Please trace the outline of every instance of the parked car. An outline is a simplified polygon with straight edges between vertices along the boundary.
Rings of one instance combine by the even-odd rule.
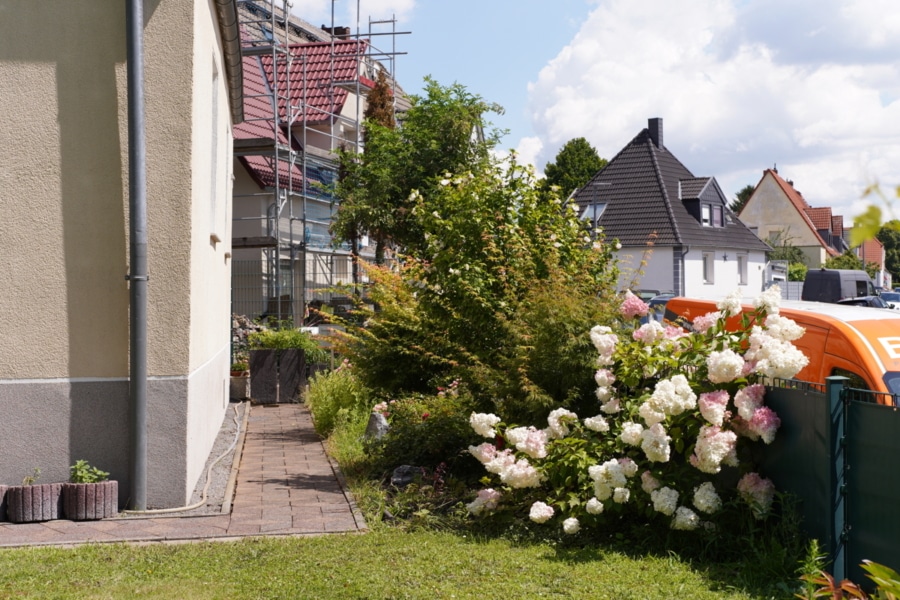
[[[844,299],[837,301],[838,304],[860,306],[874,307],[877,308],[891,309],[892,307],[880,296],[874,295],[876,296],[866,296]]]
[[[880,294],[881,297],[891,308],[900,310],[900,292],[896,291],[885,291]]]
[[[663,323],[667,301],[676,295],[672,292],[667,292],[656,296],[647,301],[649,308],[648,314],[640,320],[641,324],[645,324],[652,320]]]

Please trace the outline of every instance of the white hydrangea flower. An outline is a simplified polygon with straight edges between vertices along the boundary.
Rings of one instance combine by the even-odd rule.
[[[563,525],[563,531],[567,534],[571,535],[577,533],[580,529],[580,524],[577,518],[571,517],[564,520]]]
[[[717,512],[722,507],[722,502],[713,485],[711,482],[705,482],[694,489],[693,503],[696,508],[702,512],[709,514]]]
[[[754,301],[754,307],[758,309],[762,308],[770,315],[778,314],[779,312],[781,300],[782,300],[780,287],[776,285],[771,286],[761,294]]]
[[[554,515],[554,510],[552,506],[550,506],[543,502],[538,501],[533,503],[529,512],[529,518],[536,523],[543,523],[549,520]]]
[[[708,378],[713,383],[725,383],[730,382],[742,375],[744,364],[744,359],[738,354],[729,348],[722,351],[714,351],[709,353],[706,362],[708,370]]]
[[[520,459],[514,463],[507,465],[499,475],[502,482],[513,488],[522,488],[539,487],[543,478],[539,471],[534,467],[525,459]]]
[[[618,487],[613,490],[613,501],[620,504],[623,504],[628,502],[630,498],[630,489],[622,487]]]
[[[471,413],[469,422],[474,431],[484,437],[493,438],[497,435],[494,427],[501,422],[501,418],[493,414],[477,413]]]
[[[563,408],[552,410],[548,417],[549,435],[550,439],[557,439],[565,437],[569,434],[569,428],[567,423],[573,421],[577,421],[578,417],[575,413]]]
[[[792,319],[776,314],[770,314],[766,319],[764,324],[767,333],[776,339],[785,342],[792,342],[802,337],[806,329],[799,325]]]
[[[596,497],[592,497],[586,504],[586,509],[589,514],[601,514],[604,509],[603,503],[599,501]]]
[[[671,440],[661,423],[657,423],[642,432],[641,437],[641,447],[649,461],[653,462],[660,462],[665,463],[669,461],[671,451],[669,444]]]
[[[671,516],[676,511],[679,495],[677,491],[668,487],[663,487],[650,493],[652,503],[655,510],[667,516]]]
[[[742,310],[742,294],[740,289],[733,291],[733,292],[717,303],[717,308],[727,316],[734,316],[740,314]]]
[[[677,508],[676,512],[671,525],[672,529],[681,530],[695,530],[700,524],[700,520],[697,514],[688,508],[683,506]]]
[[[587,418],[583,421],[586,428],[599,433],[605,433],[609,431],[609,424],[602,416],[598,415],[593,417]]]
[[[641,424],[632,422],[627,422],[622,424],[620,438],[625,443],[631,445],[637,445],[641,443],[641,436],[644,429]]]

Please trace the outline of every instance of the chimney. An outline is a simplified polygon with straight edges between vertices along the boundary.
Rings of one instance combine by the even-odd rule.
[[[664,149],[663,140],[663,118],[650,118],[648,121],[648,127],[650,136],[655,145],[660,149]]]

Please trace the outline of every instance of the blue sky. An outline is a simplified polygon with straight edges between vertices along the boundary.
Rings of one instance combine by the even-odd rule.
[[[696,176],[714,176],[730,197],[746,184],[757,184],[764,169],[776,166],[783,177],[791,180],[812,206],[830,206],[848,223],[870,203],[860,193],[876,180],[890,193],[900,181],[900,7],[896,0],[556,0],[551,2],[532,0],[297,0],[292,11],[316,25],[330,23],[333,6],[336,24],[366,31],[370,20],[396,19],[396,30],[412,32],[396,36],[396,76],[407,92],[418,93],[427,74],[446,86],[457,81],[473,93],[504,106],[507,114],[493,118],[495,126],[510,130],[501,147],[515,149],[540,172],[568,139],[585,136],[603,158],[611,158],[656,116],[664,119],[665,144]],[[375,43],[387,51],[391,38],[379,36]],[[372,31],[388,31],[391,26],[377,25]]]

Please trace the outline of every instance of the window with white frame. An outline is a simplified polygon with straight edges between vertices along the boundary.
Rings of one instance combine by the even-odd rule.
[[[704,284],[714,284],[714,270],[715,254],[712,252],[704,253],[702,254],[703,277]]]
[[[737,255],[738,283],[740,285],[747,285],[748,281],[748,259],[747,255]]]
[[[701,207],[701,224],[704,226],[709,226],[711,223],[711,206],[707,204],[703,204]]]

